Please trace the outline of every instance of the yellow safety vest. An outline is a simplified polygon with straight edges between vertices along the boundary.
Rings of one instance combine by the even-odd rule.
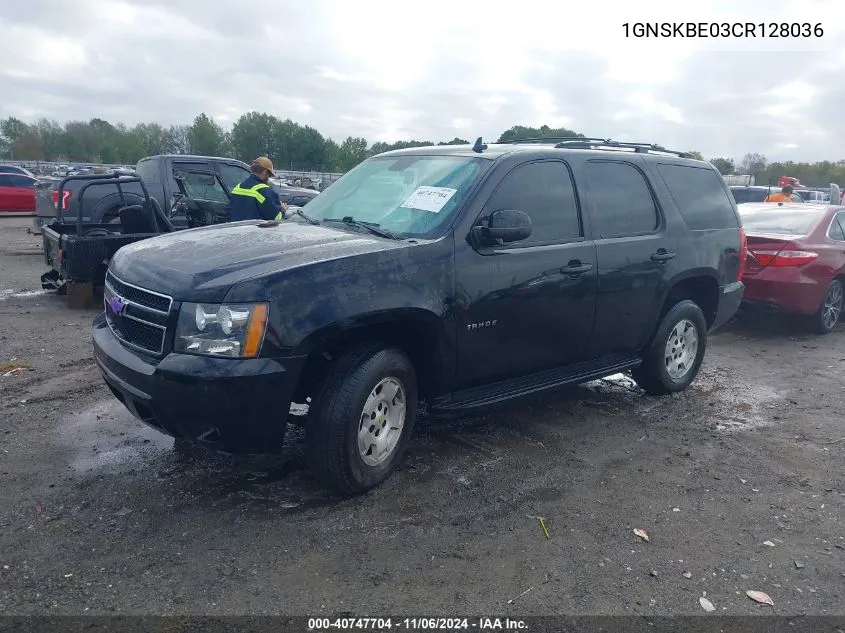
[[[263,204],[267,198],[262,194],[258,192],[263,189],[268,188],[270,186],[264,183],[259,183],[250,188],[244,188],[238,183],[231,192],[234,195],[239,195],[254,198],[259,204]],[[275,220],[279,221],[284,219],[284,215],[281,211],[275,218]]]

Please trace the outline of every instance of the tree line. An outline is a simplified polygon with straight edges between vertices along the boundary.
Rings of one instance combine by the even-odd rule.
[[[72,121],[63,125],[43,118],[33,123],[27,123],[15,117],[0,119],[0,159],[37,161],[134,165],[141,157],[160,154],[189,154],[233,157],[248,162],[257,156],[268,155],[279,169],[332,172],[345,172],[370,156],[391,150],[433,145],[451,145],[468,144],[468,140],[457,137],[449,141],[405,140],[392,143],[376,142],[371,144],[364,138],[351,136],[339,142],[324,136],[315,128],[259,112],[250,112],[239,117],[230,130],[226,130],[205,113],[198,115],[190,125],[173,125],[166,127],[156,123],[143,123],[130,127],[96,118],[89,121]],[[563,136],[582,136],[568,129],[560,128],[515,126],[502,134],[499,140],[530,137]]]
[[[345,172],[370,156],[390,150],[421,146],[467,144],[469,140],[458,138],[443,142],[420,140],[369,143],[365,138],[350,136],[339,142],[324,136],[315,128],[265,113],[249,112],[241,116],[228,131],[205,113],[199,114],[190,125],[173,125],[166,127],[156,123],[143,123],[130,127],[121,123],[113,124],[97,117],[88,121],[71,121],[63,125],[45,118],[29,124],[15,117],[0,119],[0,158],[16,160],[41,160],[51,162],[73,162],[134,165],[141,157],[159,154],[196,154],[234,157],[247,162],[260,155],[269,156],[279,169],[331,172]],[[794,176],[809,186],[827,186],[831,181],[845,185],[845,160],[810,163],[782,162],[769,163],[764,155],[748,152],[740,162],[720,157],[709,160],[723,174],[752,174],[759,184],[776,184],[780,175]],[[522,138],[573,137],[584,138],[583,134],[564,128],[516,126],[503,132],[497,140],[501,142]],[[704,160],[699,152],[691,151],[692,156]]]
[[[787,161],[783,162],[769,162],[764,154],[754,153],[747,153],[738,164],[734,160],[726,158],[714,158],[709,161],[724,175],[740,174],[745,175],[754,175],[756,185],[776,185],[780,176],[789,176],[797,178],[802,185],[817,187],[826,187],[833,183],[845,186],[845,160],[831,161],[821,161],[812,163]]]

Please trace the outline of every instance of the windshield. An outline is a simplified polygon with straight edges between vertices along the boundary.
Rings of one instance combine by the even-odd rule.
[[[799,210],[793,210],[769,208],[748,210],[742,207],[738,207],[742,221],[743,227],[747,233],[797,235],[807,235],[820,219],[824,211],[811,208],[803,208]]]
[[[484,159],[449,156],[412,156],[376,157],[363,162],[309,202],[307,212],[309,217],[319,220],[351,218],[359,222],[374,224],[398,236],[408,237],[429,235],[446,222],[458,207],[486,167]]]

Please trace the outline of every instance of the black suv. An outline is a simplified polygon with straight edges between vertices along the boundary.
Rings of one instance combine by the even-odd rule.
[[[691,384],[704,357],[708,331],[730,319],[741,303],[745,240],[735,204],[723,179],[711,165],[656,146],[591,139],[548,139],[487,145],[478,140],[474,146],[443,146],[393,151],[368,159],[283,222],[248,221],[182,231],[125,246],[113,257],[105,283],[105,310],[93,324],[95,358],[110,389],[140,420],[173,436],[235,452],[273,452],[280,449],[293,403],[310,403],[307,416],[290,416],[305,424],[307,451],[316,476],[346,494],[364,491],[384,480],[400,461],[419,411],[462,412],[548,389],[627,371],[650,395],[677,392]]]

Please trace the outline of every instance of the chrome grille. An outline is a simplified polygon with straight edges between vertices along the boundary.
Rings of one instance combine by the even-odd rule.
[[[106,277],[104,292],[104,309],[108,325],[115,336],[126,345],[148,353],[159,355],[163,355],[167,329],[167,321],[172,300],[170,297],[134,286],[121,281],[109,272]]]
[[[168,296],[141,288],[127,283],[120,280],[108,270],[105,281],[107,285],[111,286],[112,290],[121,297],[138,305],[149,308],[160,313],[168,314],[172,303],[172,298]]]

